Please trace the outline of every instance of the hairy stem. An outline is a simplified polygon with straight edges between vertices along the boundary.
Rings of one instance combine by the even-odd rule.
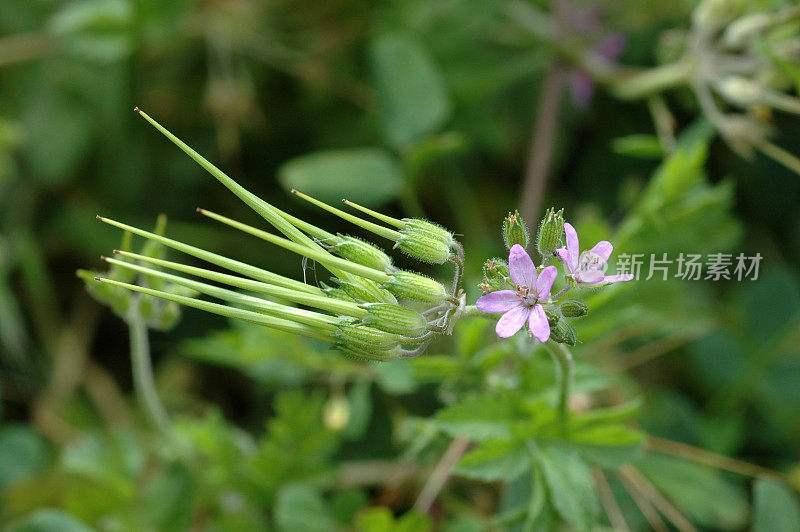
[[[170,433],[170,424],[168,416],[158,396],[155,386],[151,361],[147,326],[143,319],[135,313],[131,313],[127,320],[130,331],[130,344],[134,385],[138,399],[150,423],[165,435]]]

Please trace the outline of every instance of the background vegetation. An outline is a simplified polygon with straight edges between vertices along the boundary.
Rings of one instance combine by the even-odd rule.
[[[664,529],[791,531],[800,529],[796,492],[800,479],[800,177],[763,150],[738,147],[686,86],[631,96],[623,73],[593,72],[595,91],[574,52],[620,44],[619,63],[645,68],[675,60],[686,46],[696,1],[547,2],[298,0],[3,0],[0,11],[0,521],[14,530],[305,530]],[[496,342],[489,320],[462,321],[451,339],[437,342],[420,358],[380,364],[351,360],[309,341],[188,310],[173,329],[150,333],[157,388],[172,420],[169,438],[149,425],[134,397],[126,323],[89,296],[75,269],[100,266],[99,256],[119,245],[119,234],[94,220],[99,212],[147,228],[166,212],[168,235],[297,278],[315,275],[297,259],[210,224],[193,214],[197,205],[255,224],[258,217],[131,111],[136,104],[261,197],[322,227],[351,233],[353,229],[291,198],[286,189],[296,187],[330,201],[345,196],[396,216],[423,215],[464,236],[469,297],[475,299],[484,259],[505,254],[498,228],[505,213],[518,207],[533,225],[546,205],[563,206],[586,243],[610,237],[619,253],[762,253],[758,281],[641,281],[588,296],[590,315],[579,321],[573,439],[565,443],[549,427],[555,390],[552,364],[545,353],[522,341]],[[793,152],[800,122],[789,114],[752,105],[751,114],[766,113],[776,133],[771,142]],[[775,13],[791,1],[748,2],[751,12]],[[788,66],[784,94],[796,94],[797,72]],[[548,39],[542,24],[558,24],[557,38]],[[796,20],[780,37],[797,40]]]

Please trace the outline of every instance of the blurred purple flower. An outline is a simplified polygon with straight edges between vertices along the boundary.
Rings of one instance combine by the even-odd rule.
[[[546,342],[550,336],[550,327],[543,308],[539,302],[549,299],[552,286],[557,274],[557,269],[553,266],[546,267],[537,277],[536,267],[527,252],[519,245],[514,245],[510,250],[508,263],[510,276],[518,290],[500,290],[483,295],[476,303],[478,310],[488,313],[503,313],[496,326],[496,333],[503,338],[511,337],[519,331],[527,321],[531,332],[540,342]]]
[[[577,33],[593,42],[586,52],[611,64],[616,64],[619,57],[625,49],[627,39],[623,33],[611,33],[604,31],[601,22],[601,13],[599,8],[595,6],[584,9],[577,9],[566,3],[562,9],[566,9],[565,23],[570,33]],[[586,108],[590,103],[594,94],[595,83],[587,73],[574,67],[568,73],[568,81],[572,98],[576,105],[581,108]]]
[[[607,241],[600,241],[591,249],[580,253],[578,236],[576,231],[571,224],[565,222],[564,226],[567,247],[556,250],[557,254],[566,265],[575,281],[581,286],[595,286],[616,282],[631,281],[634,277],[630,274],[605,276],[604,270],[613,248],[612,244]]]

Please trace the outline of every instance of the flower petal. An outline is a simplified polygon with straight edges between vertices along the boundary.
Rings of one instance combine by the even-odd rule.
[[[588,270],[579,272],[576,276],[576,281],[582,284],[595,284],[600,282],[604,282],[604,275],[603,271],[599,270]]]
[[[560,248],[555,251],[559,257],[564,263],[567,267],[571,274],[575,275],[575,270],[576,268],[572,265],[570,263],[568,250],[564,248]]]
[[[533,287],[537,277],[535,266],[531,258],[521,245],[516,244],[510,249],[509,258],[509,271],[512,281],[518,286],[525,286],[529,288]]]
[[[558,272],[556,267],[551,265],[543,269],[541,273],[540,273],[536,282],[536,291],[537,299],[542,300],[547,300],[550,295],[551,289]]]
[[[549,339],[551,332],[547,318],[542,305],[538,304],[533,308],[528,321],[530,332],[540,341],[544,343]]]
[[[571,271],[577,269],[580,250],[579,249],[579,241],[577,233],[573,226],[566,222],[564,225],[568,255],[568,264],[570,265]]]
[[[630,281],[634,279],[634,274],[620,274],[618,275],[605,276],[603,280],[604,283],[610,283]]]
[[[498,321],[496,327],[496,332],[499,337],[504,338],[508,338],[514,335],[523,327],[531,312],[531,308],[521,305],[506,312]]]
[[[521,300],[517,292],[510,290],[501,290],[488,293],[482,296],[477,300],[476,305],[477,309],[486,313],[505,313],[513,308],[522,304]]]
[[[613,250],[613,246],[610,242],[606,241],[600,241],[591,249],[591,253],[592,253],[602,258],[603,262],[607,262]]]

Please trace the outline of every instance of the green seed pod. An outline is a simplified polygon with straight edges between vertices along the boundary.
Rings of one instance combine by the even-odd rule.
[[[499,258],[493,258],[486,261],[483,267],[484,278],[485,284],[489,285],[493,290],[516,289],[511,280],[507,261]]]
[[[385,361],[394,359],[399,357],[402,353],[401,347],[397,346],[388,349],[372,348],[365,348],[352,345],[346,345],[342,342],[338,342],[333,345],[333,348],[338,350],[348,356],[359,359],[377,361]]]
[[[389,268],[392,264],[391,258],[382,250],[373,244],[352,236],[337,234],[335,242],[329,250],[352,262],[366,266],[380,271],[384,271]]]
[[[567,319],[560,319],[556,325],[551,327],[551,339],[559,343],[563,343],[568,345],[573,346],[577,343],[577,334]]]
[[[403,224],[402,232],[413,231],[417,231],[430,238],[441,241],[449,247],[453,243],[454,239],[452,233],[446,229],[432,222],[426,220],[414,218],[406,218],[402,220]]]
[[[544,311],[551,329],[558,323],[561,317],[561,316],[556,308],[549,306],[545,306]]]
[[[434,264],[442,264],[449,260],[451,252],[449,245],[437,239],[431,237],[429,233],[418,229],[408,229],[402,231],[402,236],[397,242],[396,247],[410,256],[421,261]]]
[[[361,306],[369,312],[362,320],[363,324],[386,332],[398,334],[410,337],[418,337],[424,334],[427,330],[427,320],[423,315],[413,310],[398,305],[381,303],[369,303]]]
[[[331,287],[320,282],[322,288],[321,288],[325,295],[333,299],[338,299],[340,300],[354,302],[355,300],[346,293],[343,289]]]
[[[502,234],[506,248],[510,250],[515,245],[519,245],[526,249],[529,243],[529,233],[527,225],[520,215],[518,211],[514,211],[514,213],[509,213],[502,223]]]
[[[391,278],[385,282],[382,287],[398,297],[435,304],[441,303],[448,295],[441,283],[423,275],[402,270],[398,270],[389,274]]]
[[[583,300],[572,298],[573,299],[568,299],[561,302],[560,307],[561,313],[565,316],[575,318],[585,316],[588,312],[588,307]]]
[[[390,350],[400,345],[399,338],[397,334],[390,333],[360,324],[354,324],[348,320],[344,320],[338,324],[337,331],[333,334],[340,344],[345,347],[372,350]]]
[[[397,301],[390,291],[384,289],[376,282],[371,280],[358,277],[354,277],[348,280],[336,279],[340,287],[350,298],[357,302],[370,303],[389,303],[396,304]]]
[[[541,256],[545,258],[553,255],[555,250],[563,246],[564,225],[563,210],[555,211],[552,207],[546,211],[545,215],[540,224],[537,236],[537,249]]]

